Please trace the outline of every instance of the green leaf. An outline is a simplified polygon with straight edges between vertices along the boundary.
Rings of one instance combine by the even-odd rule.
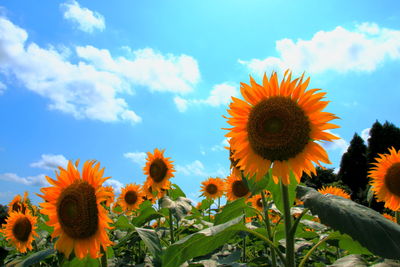
[[[63,267],[96,267],[100,266],[99,260],[88,257],[81,259],[75,257],[72,261],[65,261],[62,266]]]
[[[128,219],[125,215],[120,215],[115,223],[115,227],[119,229],[123,229],[127,230],[134,229],[134,226],[130,223]]]
[[[213,199],[209,199],[205,198],[206,199],[203,199],[200,206],[200,210],[207,210],[214,202],[214,200]]]
[[[107,247],[107,252],[106,250],[107,258],[107,259],[111,259],[115,257],[114,250],[112,246],[108,246],[110,247]]]
[[[243,181],[247,186],[252,194],[253,195],[255,195],[261,193],[262,190],[265,190],[268,184],[269,180],[268,174],[267,173],[260,181],[256,181],[255,177],[250,178],[247,176],[242,175],[242,179]]]
[[[37,228],[40,230],[48,232],[51,235],[53,232],[54,228],[50,226],[49,227],[43,219],[40,219],[37,225]]]
[[[150,221],[158,218],[163,217],[163,215],[159,213],[151,206],[147,206],[140,210],[138,212],[139,216],[133,218],[132,220],[132,224],[137,227],[143,226],[145,224]]]
[[[160,240],[156,232],[152,229],[140,228],[137,227],[136,230],[140,237],[148,248],[150,252],[156,260],[157,261],[159,262],[162,253],[162,249],[161,245]]]
[[[169,196],[170,196],[172,200],[176,200],[178,197],[182,197],[186,198],[186,195],[185,194],[178,185],[174,184],[173,185],[172,183],[171,188],[169,191]]]
[[[282,195],[281,190],[281,184],[280,186],[281,180],[279,179],[279,184],[275,184],[275,183],[272,177],[272,171],[271,168],[267,175],[268,182],[267,187],[266,189],[270,191],[272,195],[273,199],[274,202],[279,211],[283,214],[284,212]],[[288,186],[289,200],[290,208],[293,204],[296,196],[296,188],[298,184],[298,183],[292,171],[290,173],[289,177],[290,183]]]
[[[215,218],[214,225],[218,225],[224,223],[237,217],[238,215],[243,214],[244,210],[248,207],[245,202],[245,198],[240,198],[236,200],[225,205],[221,212],[216,214]]]
[[[363,246],[376,255],[386,258],[393,259],[400,259],[400,243],[397,241],[400,240],[400,226],[384,218],[382,215],[371,209],[344,198],[329,194],[323,195],[311,188],[298,185],[297,192],[298,197],[304,202],[304,206],[310,209],[313,214],[317,214],[323,224],[325,224],[342,233],[347,234],[357,241]]]
[[[22,261],[15,265],[15,267],[25,267],[30,266],[34,264],[38,263],[46,258],[50,255],[54,254],[56,250],[52,249],[45,249],[47,250],[43,250],[30,255]]]
[[[169,246],[164,252],[162,259],[162,267],[177,267],[186,261],[195,257],[207,254],[226,243],[239,232],[245,228],[245,226],[239,223],[244,219],[240,216],[226,223],[211,227],[187,236],[175,243]]]

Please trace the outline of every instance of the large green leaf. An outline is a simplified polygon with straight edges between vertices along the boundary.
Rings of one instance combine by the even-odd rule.
[[[255,195],[261,193],[262,190],[265,190],[268,184],[269,180],[269,176],[267,173],[260,181],[256,181],[255,177],[251,178],[248,177],[250,176],[246,176],[242,175],[242,179],[243,181],[247,186],[252,194],[253,195]]]
[[[168,247],[164,252],[162,259],[162,267],[177,267],[186,261],[195,257],[208,254],[217,248],[228,242],[235,234],[244,229],[244,225],[240,223],[244,217],[240,216],[226,223],[211,227],[193,234],[189,235]]]
[[[162,253],[162,249],[161,245],[160,240],[156,232],[152,229],[140,228],[137,227],[136,230],[140,237],[143,241],[151,253],[158,263],[160,262],[160,258]]]
[[[171,188],[169,191],[169,196],[170,196],[172,200],[176,200],[179,197],[185,197],[186,199],[186,195],[185,194],[179,186],[175,184],[173,184],[172,183]]]
[[[93,259],[88,256],[86,258],[80,259],[75,257],[73,260],[69,261],[65,261],[62,265],[62,267],[96,267],[100,266],[99,260],[97,259]]]
[[[266,176],[268,183],[266,189],[270,191],[272,195],[274,203],[280,212],[283,214],[284,212],[283,202],[281,190],[281,179],[276,185],[272,177],[272,171],[270,170]],[[298,184],[297,180],[292,172],[290,172],[290,183],[288,186],[289,200],[290,208],[293,204],[296,196],[296,188]]]
[[[218,225],[229,221],[241,214],[243,214],[246,207],[248,207],[245,202],[245,198],[240,198],[236,200],[225,205],[221,212],[216,214],[215,218],[214,225]]]
[[[47,250],[43,250],[30,255],[22,261],[15,265],[15,267],[25,267],[33,265],[37,263],[38,263],[46,258],[50,255],[54,254],[56,250],[52,249],[45,249]]]
[[[381,215],[375,211],[369,208],[356,203],[350,200],[337,196],[328,194],[326,195],[321,194],[314,189],[302,186],[298,186],[297,191],[297,196],[304,202],[304,206],[310,209],[312,213],[318,215],[322,223],[350,236],[371,252],[382,257],[392,259],[400,259],[400,226],[386,219]]]
[[[134,226],[130,223],[128,219],[125,215],[120,215],[115,223],[115,227],[118,229],[123,229],[125,230],[134,229]]]
[[[150,205],[150,206],[147,205],[143,207],[136,213],[140,214],[138,216],[133,218],[132,220],[132,224],[135,226],[140,227],[144,225],[146,223],[150,221],[164,216],[158,212]]]

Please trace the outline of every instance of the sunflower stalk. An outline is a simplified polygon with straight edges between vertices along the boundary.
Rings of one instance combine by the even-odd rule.
[[[169,221],[170,235],[170,239],[172,245],[174,242],[174,233],[173,222],[173,218],[172,209],[169,209]],[[170,190],[167,190],[167,196],[170,196]]]
[[[262,190],[261,192],[262,200],[264,215],[264,220],[266,224],[266,228],[268,235],[269,240],[273,242],[273,237],[272,233],[271,228],[269,217],[269,213],[265,195],[264,191]],[[271,253],[272,267],[276,267],[276,256],[275,251],[272,247],[271,249]]]
[[[284,210],[285,235],[286,237],[286,267],[294,267],[295,265],[294,241],[294,235],[291,234],[292,223],[291,218],[290,209],[289,196],[288,187],[282,183],[281,179],[280,178],[281,189],[283,202]]]
[[[242,261],[245,262],[246,262],[246,234],[244,234],[243,239],[243,250]],[[246,217],[244,209],[243,211],[243,215],[244,213],[243,220],[244,226],[246,223]]]

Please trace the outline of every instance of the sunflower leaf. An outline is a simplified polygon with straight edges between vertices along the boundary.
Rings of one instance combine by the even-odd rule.
[[[130,223],[128,219],[125,215],[120,215],[115,223],[115,227],[119,229],[123,229],[127,230],[134,229],[134,226]]]
[[[22,261],[15,265],[15,267],[25,267],[33,265],[37,263],[38,263],[46,258],[50,255],[54,254],[56,250],[52,249],[45,249],[47,250],[43,250],[30,255]]]
[[[271,169],[265,177],[267,177],[268,183],[266,189],[270,191],[272,195],[273,199],[274,202],[279,211],[283,214],[284,212],[283,202],[280,182],[281,184],[281,180],[280,178],[278,184],[275,184],[275,183],[272,177],[272,171]],[[293,204],[296,196],[296,188],[298,184],[298,183],[293,173],[294,172],[290,172],[289,178],[290,182],[288,186],[289,200],[290,208]]]
[[[341,258],[337,260],[331,265],[329,266],[334,267],[342,267],[351,266],[366,267],[368,266],[362,258],[361,255],[348,255],[346,256]]]
[[[152,206],[147,206],[142,209],[138,210],[138,212],[139,216],[133,218],[132,220],[132,224],[137,227],[141,227],[142,226],[146,223],[150,221],[158,218],[163,217],[163,215],[155,210]]]
[[[187,236],[171,245],[165,250],[162,256],[162,267],[176,267],[181,266],[181,264],[188,260],[199,256],[208,254],[226,243],[239,232],[244,229],[244,225],[240,223],[243,219],[243,215],[236,218],[223,224],[211,227]]]
[[[250,191],[252,196],[259,194],[263,190],[265,190],[269,182],[268,175],[265,175],[260,181],[256,181],[255,178],[256,177],[250,178],[247,176],[242,175],[242,179],[245,184],[246,184]]]
[[[386,258],[393,259],[400,259],[400,243],[397,241],[400,240],[400,226],[386,219],[380,214],[369,208],[356,203],[350,200],[337,196],[328,194],[326,195],[321,194],[314,189],[302,186],[298,186],[297,191],[297,196],[304,202],[304,206],[310,209],[312,213],[318,215],[322,223],[327,225],[344,234],[347,234],[357,241],[363,246],[376,255]]]
[[[215,218],[214,225],[217,225],[225,223],[235,218],[240,214],[243,214],[245,210],[248,206],[246,205],[245,200],[244,198],[240,198],[227,204],[223,207],[222,211],[216,214]]]
[[[147,247],[157,263],[160,263],[162,252],[162,248],[160,240],[157,234],[154,230],[151,229],[141,228],[136,227],[136,231]]]
[[[96,267],[100,266],[99,260],[97,259],[90,258],[88,255],[86,258],[80,259],[76,257],[73,260],[69,261],[65,261],[62,265],[62,267]]]
[[[175,184],[173,184],[172,183],[171,188],[169,191],[170,196],[173,200],[177,200],[178,197],[182,197],[186,198],[186,195],[185,194],[179,186]]]

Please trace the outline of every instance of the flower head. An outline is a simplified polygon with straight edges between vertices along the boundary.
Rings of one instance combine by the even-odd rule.
[[[216,177],[218,178],[209,178],[201,183],[202,185],[201,187],[202,195],[206,197],[206,198],[215,199],[221,197],[224,193],[225,189],[225,185],[224,181],[220,178]]]

